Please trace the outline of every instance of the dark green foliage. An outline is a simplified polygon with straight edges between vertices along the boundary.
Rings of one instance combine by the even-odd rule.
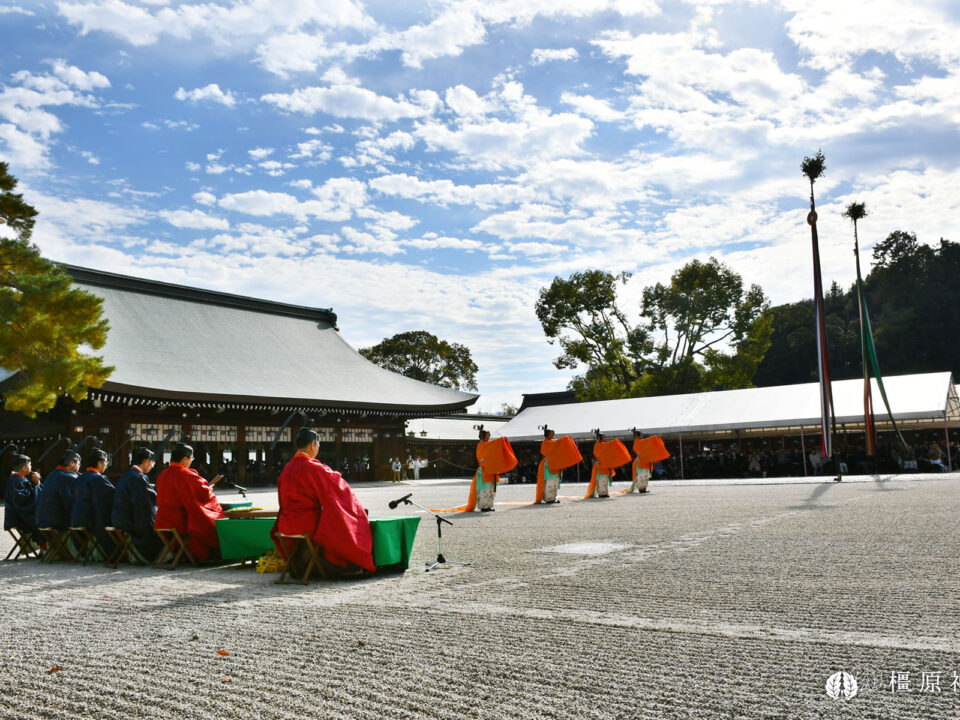
[[[37,212],[13,192],[17,181],[7,173],[7,166],[0,162],[0,220],[18,234],[15,239],[0,239],[0,368],[17,373],[8,382],[4,395],[6,409],[20,412],[30,417],[54,406],[59,396],[68,395],[75,400],[85,398],[88,387],[99,387],[109,376],[113,368],[103,366],[102,358],[79,351],[82,344],[95,350],[104,346],[108,328],[107,322],[101,318],[102,300],[96,296],[72,287],[70,276],[55,264],[41,257],[38,249],[28,242]]]
[[[804,157],[801,166],[802,173],[808,178],[811,184],[811,188],[817,179],[826,171],[825,158],[821,151],[819,150],[813,157]]]
[[[570,386],[581,400],[599,400],[751,386],[754,373],[769,343],[772,318],[766,315],[767,301],[758,285],[745,290],[739,275],[712,257],[708,262],[692,261],[675,272],[668,286],[660,283],[644,289],[640,312],[641,322],[632,326],[617,303],[617,285],[625,283],[630,275],[594,270],[576,273],[567,279],[557,278],[541,292],[535,309],[549,341],[559,343],[564,353],[554,361],[558,369],[586,367],[586,371],[572,380]]]
[[[472,359],[469,347],[456,343],[449,343],[426,331],[420,330],[399,333],[382,341],[377,345],[359,351],[363,356],[384,368],[414,379],[445,387],[464,390],[475,390],[478,367]]]
[[[960,281],[960,244],[941,239],[937,247],[920,244],[914,234],[896,230],[873,248],[874,269],[864,278],[877,352],[884,375],[945,371],[960,372]],[[816,357],[812,300],[772,308],[774,319],[771,347],[757,371],[755,382],[761,386],[816,381]],[[844,292],[834,284],[825,298],[825,315],[833,380],[862,377],[858,307],[855,286]]]

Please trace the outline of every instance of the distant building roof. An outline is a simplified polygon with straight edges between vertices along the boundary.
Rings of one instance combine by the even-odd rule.
[[[570,435],[577,439],[592,438],[592,428],[598,428],[610,436],[628,436],[634,427],[648,434],[706,433],[820,426],[819,387],[817,383],[800,384],[736,390],[531,407],[522,411],[507,424],[492,433],[515,440],[536,440],[543,437],[538,427],[547,424],[559,435]],[[960,422],[960,405],[950,372],[884,377],[884,383],[896,421],[915,422],[919,421]],[[856,425],[863,422],[863,380],[833,381],[832,389],[838,424]],[[873,381],[875,418],[878,425],[888,420],[875,381]]]
[[[381,368],[360,355],[339,336],[334,311],[279,303],[113,274],[66,265],[77,286],[103,298],[104,315],[111,325],[106,345],[99,353],[115,370],[99,394],[146,398],[154,404],[169,401],[205,406],[248,405],[339,410],[376,411],[412,415],[456,412],[474,403],[478,396],[417,381]]]
[[[522,402],[518,412],[531,407],[577,403],[575,392],[571,390],[565,390],[559,391],[535,393],[524,393]]]
[[[406,426],[406,432],[417,438],[431,440],[478,440],[478,430],[474,426],[482,425],[493,434],[509,421],[510,417],[502,416],[467,414],[451,416],[440,416],[419,418],[407,421]]]

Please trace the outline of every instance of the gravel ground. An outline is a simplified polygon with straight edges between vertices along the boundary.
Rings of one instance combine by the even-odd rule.
[[[653,483],[652,493],[534,507],[508,503],[532,499],[533,486],[501,486],[496,513],[457,516],[444,534],[445,556],[472,564],[422,572],[437,553],[435,526],[428,518],[421,523],[410,571],[404,574],[288,587],[240,566],[159,570],[19,562],[0,565],[0,718],[700,718],[960,718],[959,475],[850,479],[842,484],[807,482],[762,485]],[[459,505],[467,498],[465,480],[361,486],[357,493],[373,515],[391,514],[386,501],[406,493],[430,508]],[[824,690],[828,676],[843,668],[858,678],[859,694],[850,700],[832,700]],[[891,689],[891,673],[907,673],[908,689]],[[583,494],[583,484],[562,486],[561,495]],[[275,494],[253,496],[257,505],[275,504]]]

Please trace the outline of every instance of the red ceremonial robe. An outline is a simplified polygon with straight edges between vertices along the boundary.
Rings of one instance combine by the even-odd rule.
[[[226,517],[208,482],[193,469],[185,468],[178,463],[172,463],[158,475],[156,484],[157,498],[157,510],[154,529],[176,528],[181,535],[186,535],[188,549],[198,561],[206,561],[220,547],[214,521]]]
[[[279,515],[273,531],[289,535],[308,534],[323,548],[325,558],[334,565],[345,568],[350,562],[369,571],[374,572],[372,530],[363,507],[341,475],[317,460],[299,451],[285,466],[278,479]],[[280,555],[286,556],[276,536],[274,542]]]

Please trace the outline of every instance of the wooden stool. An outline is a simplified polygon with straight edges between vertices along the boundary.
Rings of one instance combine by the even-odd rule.
[[[194,567],[198,566],[197,561],[189,551],[185,540],[180,534],[176,528],[169,528],[163,529],[157,528],[155,531],[160,539],[163,543],[164,547],[154,564],[154,568],[160,568],[174,570],[178,565],[184,554]],[[164,566],[163,564],[169,554],[171,561],[170,565]]]
[[[277,533],[276,535],[287,559],[284,569],[276,584],[308,584],[311,571],[316,567],[322,579],[326,579],[326,573],[321,563],[320,554],[322,547],[315,543],[312,537],[306,534],[292,535]],[[311,556],[301,580],[286,580],[287,576],[291,569],[291,561],[293,554],[286,540],[293,540],[292,546],[295,551],[301,541],[305,542]]]
[[[16,528],[11,528],[8,532],[13,539],[15,544],[4,559],[4,561],[14,561],[22,556],[26,558],[35,557],[39,556],[39,549]]]
[[[76,540],[77,548],[75,559],[85,566],[89,560],[94,558],[94,554],[99,552],[101,556],[105,557],[105,552],[96,537],[85,526],[79,527],[72,527],[68,529]]]
[[[105,531],[114,543],[114,551],[106,560],[106,565],[115,569],[117,568],[121,560],[125,560],[131,564],[149,564],[133,543],[131,535],[127,532],[114,527],[104,527]]]
[[[62,530],[51,527],[37,528],[44,538],[47,548],[47,553],[42,557],[42,562],[49,564],[59,559],[74,560],[74,555],[69,542],[71,535],[68,530]]]

